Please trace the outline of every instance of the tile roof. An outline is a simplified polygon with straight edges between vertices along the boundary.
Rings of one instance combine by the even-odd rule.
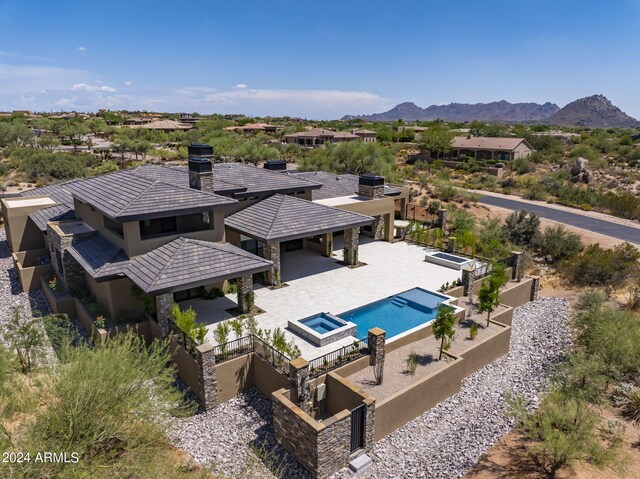
[[[160,181],[149,179],[139,175],[133,174],[129,171],[119,171],[72,183],[66,187],[76,198],[90,205],[104,214],[116,220],[125,221],[135,219],[146,219],[166,216],[172,213],[188,214],[224,206],[235,203],[235,200],[197,190],[187,187],[181,187]]]
[[[472,137],[456,136],[452,142],[452,148],[463,149],[478,149],[501,150],[506,150],[513,151],[520,143],[524,142],[528,147],[532,149],[531,147],[524,138],[510,138],[488,137]]]
[[[358,190],[359,177],[357,175],[347,174],[339,175],[323,171],[317,171],[315,172],[292,172],[290,176],[299,176],[309,180],[321,183],[323,187],[312,191],[312,197],[313,201],[339,197],[356,195]],[[384,194],[392,196],[400,194],[400,190],[392,186],[385,184]]]
[[[307,237],[353,227],[368,225],[374,221],[371,217],[315,203],[296,197],[276,194],[235,213],[224,220],[226,226],[241,233],[264,242],[272,242],[283,241]]]
[[[232,245],[224,243],[215,243],[181,237],[150,252],[136,257],[130,261],[126,273],[128,277],[147,293],[154,294],[177,291],[264,271],[270,268],[271,262]]]
[[[118,246],[113,244],[98,233],[96,233],[88,237],[80,239],[74,238],[71,245],[68,249],[69,253],[76,259],[87,273],[93,278],[97,280],[108,279],[118,276],[124,276],[129,260],[123,250]]]
[[[73,219],[75,218],[75,212],[73,208],[66,205],[57,205],[41,209],[30,214],[29,216],[39,229],[43,232],[47,230],[47,223],[49,222]]]
[[[141,129],[164,130],[185,130],[189,129],[193,127],[193,125],[179,122],[174,120],[166,119],[161,120],[154,120],[148,123],[143,124],[139,125],[127,125],[126,128]]]
[[[345,132],[322,129],[316,128],[308,130],[284,135],[284,138],[315,138],[319,137],[338,138],[356,139],[360,138],[359,136],[349,132]]]
[[[189,187],[188,167],[171,167],[147,164],[138,167],[130,171],[134,174],[139,175],[152,180],[162,181],[180,187]],[[223,182],[218,178],[214,178],[214,191],[216,194],[225,195],[246,191],[246,187],[240,185]]]

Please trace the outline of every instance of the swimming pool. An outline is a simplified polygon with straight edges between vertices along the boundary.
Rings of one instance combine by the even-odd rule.
[[[419,326],[425,325],[435,319],[439,306],[452,298],[420,288],[415,288],[404,292],[360,307],[337,315],[344,320],[357,324],[356,338],[365,339],[370,328],[378,327],[386,331],[386,338],[389,339]]]
[[[288,329],[318,347],[322,347],[336,341],[356,334],[356,325],[330,313],[321,312],[309,317],[298,320],[288,320]]]
[[[301,323],[319,333],[319,334],[323,334],[334,330],[340,327],[344,326],[344,322],[339,321],[335,319],[330,315],[325,313],[321,313],[300,321]]]

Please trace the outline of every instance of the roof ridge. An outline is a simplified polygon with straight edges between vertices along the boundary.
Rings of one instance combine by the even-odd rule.
[[[165,246],[169,245],[174,242],[180,241],[180,245],[176,250],[171,256],[169,260],[165,262],[163,266],[157,274],[154,280],[151,284],[151,286],[155,286],[164,272],[172,261],[177,255],[177,254],[181,252],[188,238],[182,236],[172,241],[156,249],[156,250]]]
[[[282,198],[280,204],[274,214],[270,225],[267,231],[267,235],[269,235],[270,234],[275,222],[284,203],[286,198],[287,198],[287,195],[275,194],[274,197],[277,196],[281,196]]]
[[[130,200],[125,206],[120,209],[118,213],[120,214],[126,210],[136,201],[142,196],[148,192],[158,181],[156,180],[152,180],[148,178],[134,174],[132,175],[144,181],[151,181],[152,183],[139,194]],[[128,170],[123,170],[126,171]]]

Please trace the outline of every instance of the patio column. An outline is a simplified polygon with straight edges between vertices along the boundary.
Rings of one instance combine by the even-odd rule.
[[[394,242],[394,216],[390,214],[386,214],[388,215],[384,215],[384,232],[383,239],[389,242]]]
[[[196,347],[196,354],[198,374],[201,396],[201,404],[205,411],[209,410],[217,405],[218,394],[217,391],[217,380],[215,364],[215,352],[214,347],[210,342],[206,342]]]
[[[263,247],[263,257],[273,263],[270,269],[266,273],[266,281],[268,285],[278,287],[281,285],[281,271],[280,248],[280,242],[275,243],[266,243]]]
[[[354,228],[344,229],[344,240],[343,259],[346,264],[351,265],[357,265],[358,261],[358,248],[359,232],[359,228]]]
[[[385,353],[385,340],[386,332],[380,328],[374,327],[368,331],[368,346],[370,358],[370,364],[374,369],[374,376],[377,383],[382,384],[383,380],[383,376]]]
[[[309,378],[309,362],[302,357],[298,357],[290,361],[290,379],[296,391],[296,396],[299,402],[300,407],[305,413],[310,414],[313,400],[309,393],[309,386],[308,382]]]
[[[383,220],[383,215],[377,215],[379,216],[374,216],[373,233],[373,238],[376,240],[380,240],[384,238],[385,223]]]
[[[518,251],[511,251],[511,257],[510,262],[512,269],[512,278],[519,282],[521,281],[523,274],[523,259],[524,261],[523,253]]]
[[[331,257],[333,248],[333,233],[331,232],[327,233],[322,236],[322,256],[327,257]]]
[[[470,304],[473,300],[475,275],[475,267],[467,266],[462,269],[462,276],[461,280],[463,287],[463,296],[468,296]]]
[[[237,278],[237,300],[238,308],[241,313],[248,313],[252,311],[254,304],[253,279],[252,275],[248,275]]]
[[[155,297],[157,312],[157,320],[161,330],[162,334],[162,338],[166,338],[169,334],[170,330],[169,324],[169,320],[171,316],[171,310],[174,302],[172,293],[165,293],[159,295]]]

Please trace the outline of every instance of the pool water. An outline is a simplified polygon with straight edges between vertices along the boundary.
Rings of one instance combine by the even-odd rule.
[[[311,317],[300,321],[301,323],[319,333],[320,334],[324,334],[328,332],[332,331],[343,326],[343,324],[328,316],[323,313],[319,314]]]
[[[369,329],[378,327],[386,331],[386,338],[389,339],[416,327],[430,322],[436,317],[439,306],[448,297],[419,288],[413,289],[337,315],[343,319],[357,324],[357,339],[366,339]]]

